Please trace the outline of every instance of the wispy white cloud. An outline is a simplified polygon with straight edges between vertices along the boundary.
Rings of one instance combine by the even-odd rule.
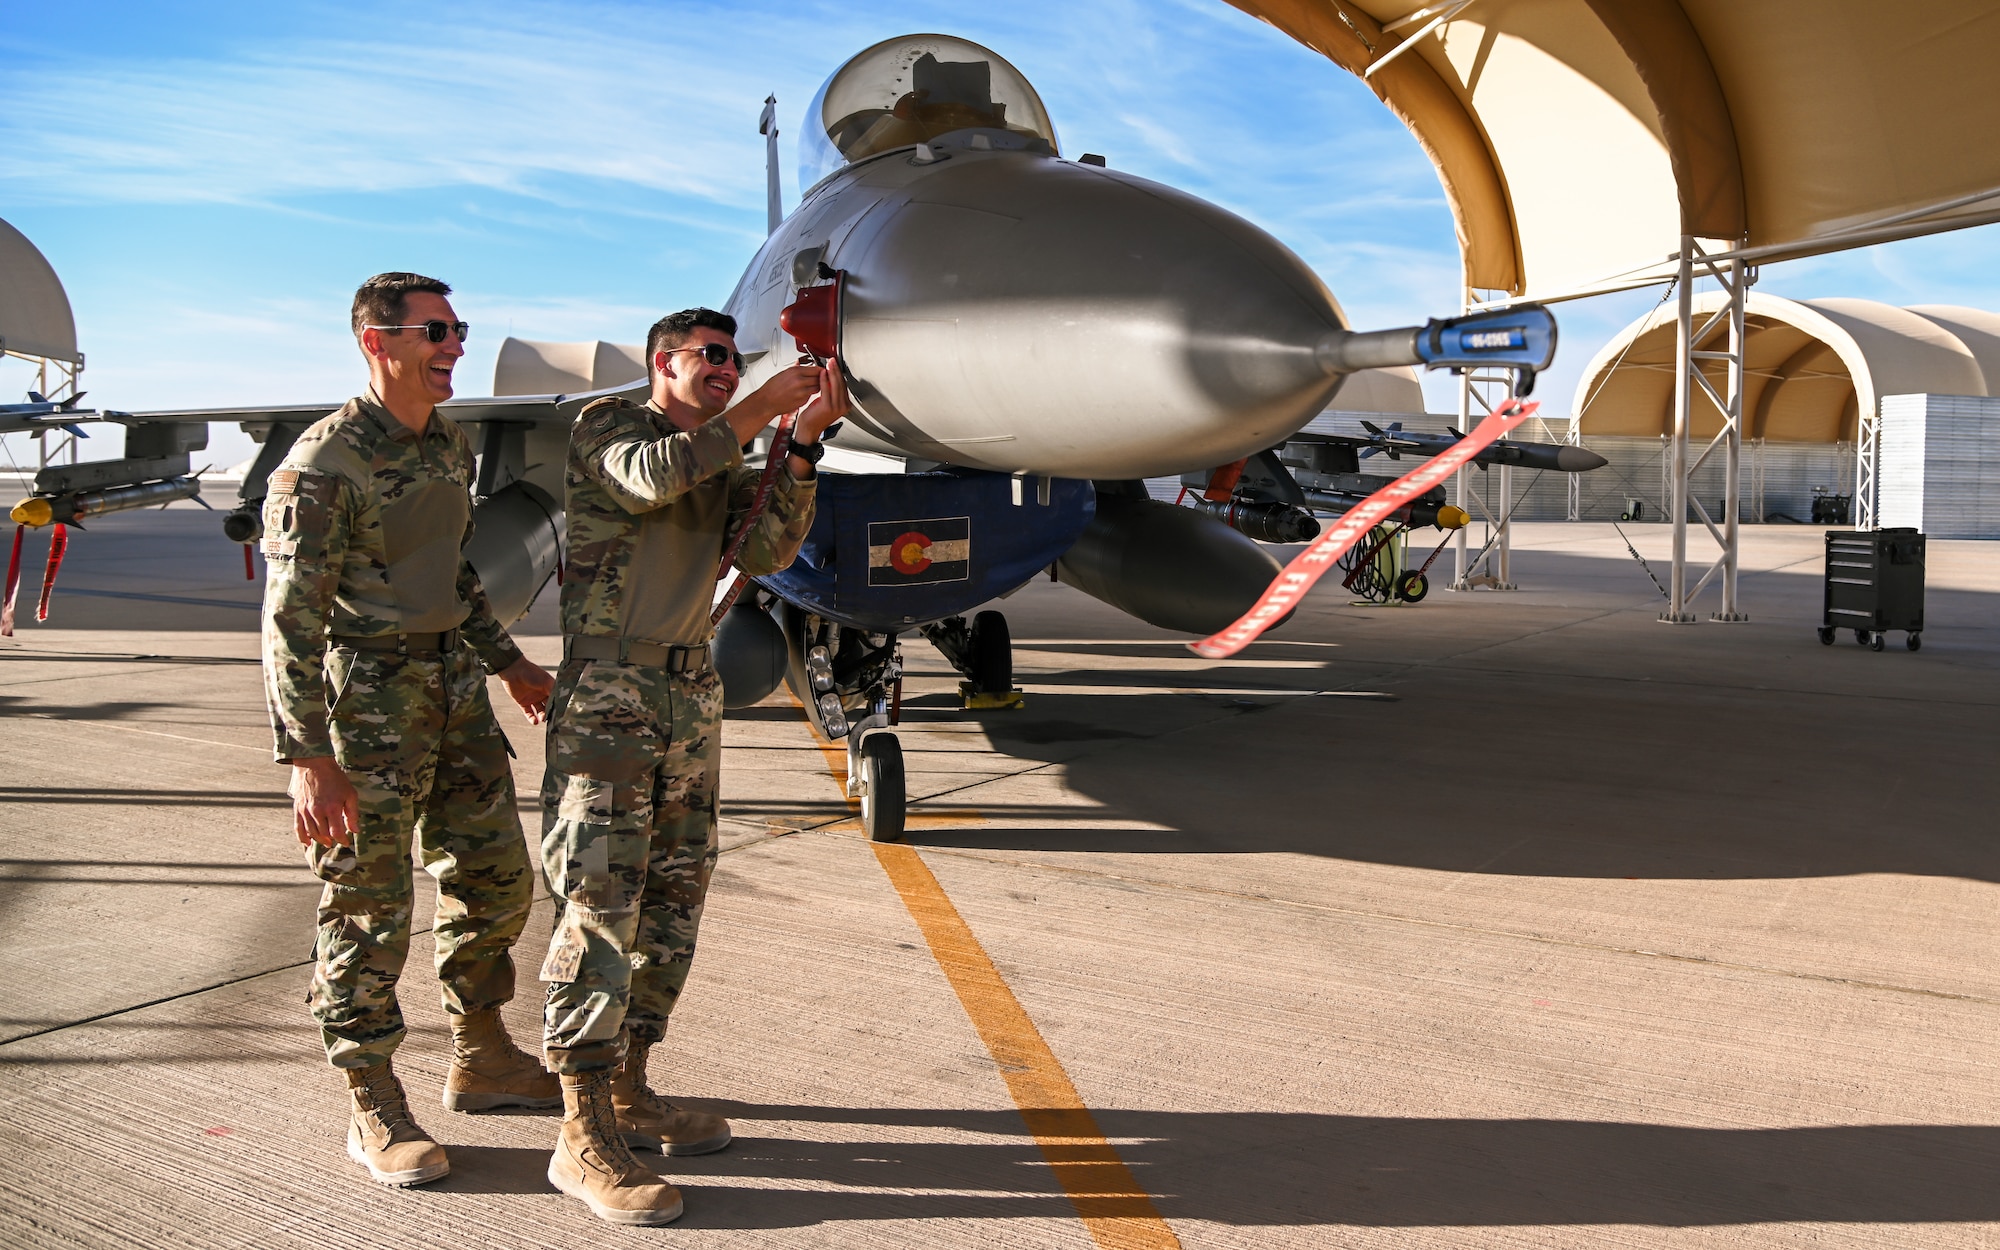
[[[0,85],[0,117],[5,117],[0,173],[12,202],[262,203],[318,192],[374,192],[463,184],[550,198],[564,179],[606,180],[712,202],[748,201],[761,193],[760,169],[743,161],[746,99],[740,66],[687,52],[663,35],[659,9],[589,6],[562,11],[495,4],[481,7],[478,21],[438,25],[427,12],[351,24],[373,34],[291,43],[249,43],[235,60],[95,61],[88,68],[61,60],[15,67]]]

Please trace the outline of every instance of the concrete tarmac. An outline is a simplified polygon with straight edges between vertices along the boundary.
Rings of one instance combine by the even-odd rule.
[[[452,1176],[410,1192],[376,1187],[343,1155],[344,1096],[303,1009],[316,886],[301,863],[261,707],[252,584],[210,515],[182,508],[106,519],[75,538],[45,625],[32,622],[43,540],[31,536],[20,632],[0,648],[0,1244],[28,1246],[1257,1246],[2000,1246],[2000,849],[1991,758],[2000,692],[2000,545],[1933,541],[1923,651],[1819,645],[1820,531],[1746,529],[1743,624],[1659,625],[1660,598],[1609,525],[1521,526],[1513,592],[1444,593],[1405,608],[1354,607],[1328,582],[1283,630],[1220,664],[1065,587],[1038,581],[1006,601],[1025,709],[964,714],[943,660],[916,640],[901,735],[911,776],[910,850],[864,842],[829,752],[783,693],[727,722],[722,855],[691,986],[652,1076],[669,1095],[731,1116],[739,1139],[726,1153],[669,1164],[688,1213],[667,1229],[615,1230],[545,1183],[553,1117],[452,1115],[437,1105],[449,1045],[422,935],[401,994],[413,1030],[398,1059],[424,1125],[451,1150]],[[533,1044],[549,913],[542,903],[523,942],[511,1027]],[[540,737],[507,707],[527,828],[536,832]],[[558,650],[547,601],[518,631],[538,660]],[[1664,528],[1627,527],[1663,577]]]

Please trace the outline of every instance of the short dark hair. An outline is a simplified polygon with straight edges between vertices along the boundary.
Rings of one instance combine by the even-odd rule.
[[[358,339],[364,327],[371,325],[402,325],[407,311],[406,296],[413,292],[435,293],[441,296],[449,296],[453,288],[440,280],[409,272],[387,272],[370,277],[356,290],[351,311],[351,328]]]
[[[668,314],[653,324],[648,332],[646,354],[649,373],[659,352],[684,346],[694,329],[701,328],[715,329],[734,338],[737,328],[737,321],[730,315],[707,308],[699,307]]]

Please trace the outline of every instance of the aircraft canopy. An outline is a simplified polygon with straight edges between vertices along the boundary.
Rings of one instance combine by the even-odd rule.
[[[1003,58],[978,44],[948,36],[925,33],[886,40],[858,53],[830,76],[807,110],[800,141],[800,186],[803,191],[850,162],[966,129],[994,129],[1041,140],[1055,150],[1057,137],[1041,99],[1022,74]]]

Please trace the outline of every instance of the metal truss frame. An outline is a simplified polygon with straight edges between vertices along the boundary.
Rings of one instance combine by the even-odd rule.
[[[1667,623],[1691,623],[1697,619],[1690,605],[1720,573],[1722,607],[1708,619],[1721,622],[1748,621],[1738,602],[1743,413],[1745,322],[1749,289],[1756,280],[1757,270],[1740,255],[1711,255],[1693,236],[1683,236],[1678,257],[1675,386],[1673,432],[1669,442],[1667,471],[1673,531],[1668,606],[1658,619]],[[1724,454],[1725,484],[1720,526],[1690,489],[1692,478],[1718,449]],[[1689,589],[1687,539],[1690,510],[1719,547],[1719,556]],[[1722,427],[1697,456],[1691,456],[1690,431],[1694,400],[1698,389],[1722,416]],[[1725,291],[1725,303],[1698,328],[1693,323],[1693,289],[1697,277],[1712,277]],[[1706,363],[1724,365],[1726,383],[1719,394],[1701,368]],[[1727,327],[1726,347],[1720,351],[1703,346],[1720,327]]]
[[[8,350],[4,352],[4,357],[31,362],[37,369],[35,391],[50,401],[59,403],[80,393],[84,363],[81,357],[73,362]],[[33,434],[38,446],[38,469],[47,467],[67,453],[67,462],[73,464],[78,462],[78,437],[74,432],[39,429]],[[49,436],[52,432],[58,434],[51,449]]]
[[[1880,408],[1858,413],[1858,420],[1852,518],[1858,530],[1877,529],[1877,509]]]

